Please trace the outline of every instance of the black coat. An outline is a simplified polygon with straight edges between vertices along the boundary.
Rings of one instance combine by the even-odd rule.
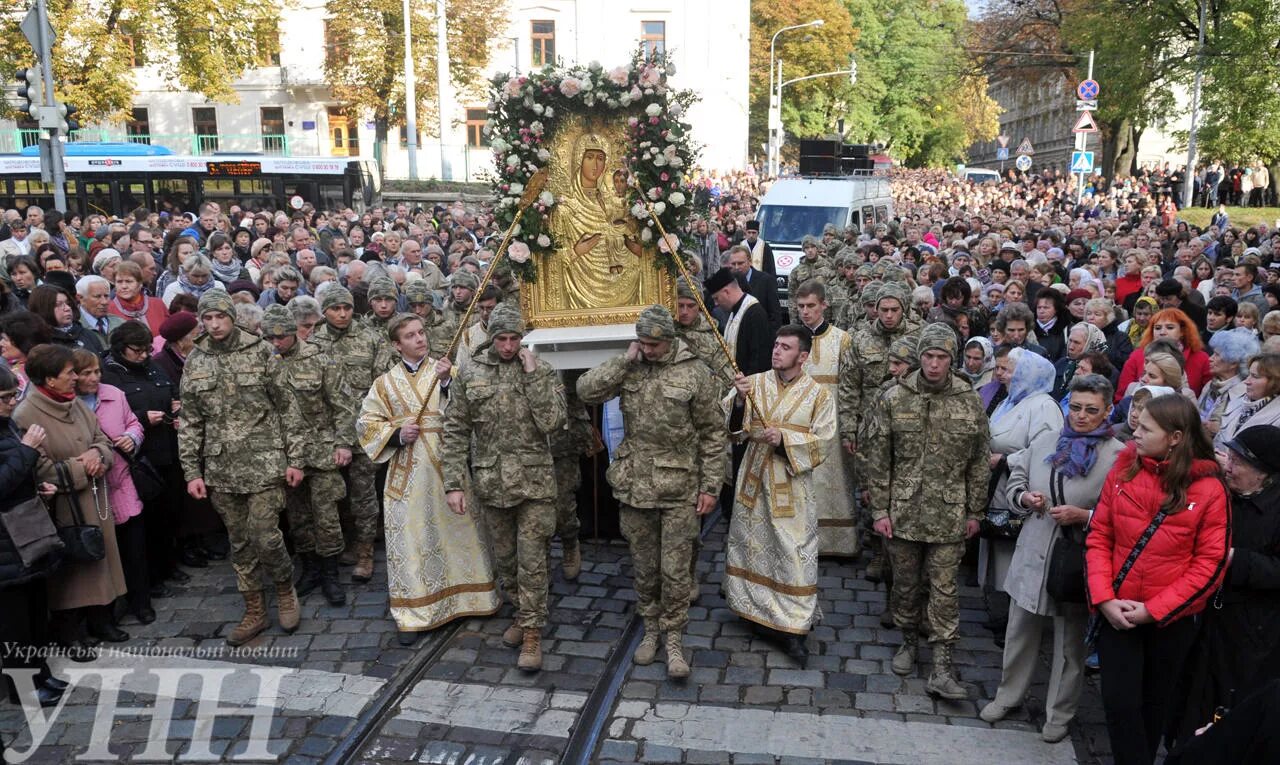
[[[39,455],[37,451],[21,443],[21,437],[16,428],[9,419],[4,418],[0,420],[0,512],[6,511],[35,497],[37,483],[35,469]],[[0,523],[0,589],[14,587],[29,581],[47,576],[56,567],[58,560],[47,557],[31,569],[24,567],[8,534]]]
[[[76,321],[66,328],[55,329],[52,333],[52,343],[57,344],[62,344],[74,349],[78,347],[89,351],[97,355],[101,355],[104,349],[97,335]]]
[[[745,292],[754,296],[764,310],[771,326],[775,330],[787,323],[788,317],[785,311],[781,308],[776,277],[772,274],[751,268],[749,278],[740,276],[739,281]]]
[[[763,307],[758,303],[747,308],[739,325],[736,342],[735,361],[743,374],[749,375],[772,369],[772,348],[775,333],[769,322]],[[721,318],[719,329],[723,333],[728,320]]]
[[[145,365],[130,364],[109,355],[102,362],[102,381],[124,391],[130,409],[144,428],[144,439],[138,454],[146,458],[157,468],[178,464],[178,444],[177,433],[171,422],[162,421],[156,425],[149,424],[148,411],[171,413],[171,402],[179,398],[177,387],[153,361],[148,360]]]
[[[1203,613],[1198,637],[1187,664],[1186,704],[1178,726],[1181,740],[1209,721],[1216,706],[1232,706],[1271,680],[1280,678],[1280,481],[1274,481],[1265,490],[1249,498],[1232,494],[1231,541],[1234,552],[1222,589]]]

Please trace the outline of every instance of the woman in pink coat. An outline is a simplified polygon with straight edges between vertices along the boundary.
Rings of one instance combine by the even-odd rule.
[[[101,369],[99,356],[79,348],[73,355],[73,365],[78,376],[76,391],[80,399],[96,414],[101,428],[119,455],[107,472],[108,500],[115,521],[117,539],[127,590],[126,598],[128,609],[142,624],[155,621],[156,615],[151,603],[148,571],[144,520],[141,515],[143,506],[132,480],[128,461],[124,458],[135,454],[142,442],[144,430],[129,406],[124,392],[113,386],[101,383]]]

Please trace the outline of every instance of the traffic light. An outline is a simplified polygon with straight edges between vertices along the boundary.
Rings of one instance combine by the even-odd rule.
[[[64,135],[80,129],[80,122],[73,117],[79,112],[78,108],[72,105],[61,103],[57,103],[57,108],[60,121],[58,128]]]
[[[17,111],[37,119],[40,103],[43,99],[43,88],[39,70],[35,68],[27,68],[16,71],[15,78],[18,83],[17,93],[19,100]]]

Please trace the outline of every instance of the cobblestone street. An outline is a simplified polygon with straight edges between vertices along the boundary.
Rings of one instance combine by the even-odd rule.
[[[810,637],[811,659],[803,671],[729,612],[718,592],[724,521],[708,534],[700,566],[702,596],[693,608],[685,644],[694,672],[687,682],[668,682],[662,660],[641,668],[628,660],[639,633],[630,623],[633,595],[624,544],[584,544],[585,568],[576,584],[553,578],[552,624],[548,629],[543,672],[530,675],[514,669],[516,651],[500,644],[510,607],[493,619],[471,619],[428,636],[408,650],[400,646],[389,618],[382,561],[373,583],[350,588],[348,605],[331,609],[316,593],[304,600],[303,625],[290,637],[273,628],[245,647],[260,655],[229,656],[222,635],[238,616],[239,601],[227,563],[199,571],[175,597],[157,601],[158,620],[149,626],[124,625],[134,639],[120,647],[126,652],[84,666],[59,660],[56,671],[149,668],[153,672],[121,675],[121,706],[153,707],[162,668],[200,669],[206,687],[222,681],[221,694],[204,689],[223,708],[220,716],[201,714],[201,687],[191,675],[166,695],[174,697],[167,754],[194,757],[193,737],[210,736],[209,753],[224,760],[246,752],[267,752],[292,765],[332,762],[504,765],[570,762],[805,763],[830,762],[907,763],[914,765],[1006,762],[1101,763],[1107,746],[1094,676],[1087,685],[1070,743],[1046,745],[1039,738],[1045,670],[1024,708],[993,727],[977,719],[977,711],[999,683],[1000,651],[982,625],[987,615],[976,586],[962,589],[962,637],[956,653],[961,679],[976,691],[972,702],[935,701],[923,691],[930,653],[923,649],[916,675],[900,679],[887,668],[900,636],[878,624],[885,592],[862,579],[862,564],[823,561],[820,584],[823,619]],[[41,744],[25,762],[65,763],[89,750],[91,737],[108,730],[111,759],[141,761],[154,740],[149,716],[125,709],[94,734],[101,680],[88,675],[67,697]],[[282,669],[268,737],[254,731],[251,717],[225,714],[225,707],[253,704],[263,678],[236,669],[247,665]],[[26,729],[22,709],[0,706],[0,725],[8,732]],[[180,649],[167,658],[141,655],[153,649]],[[27,751],[31,735],[25,731],[11,749]]]

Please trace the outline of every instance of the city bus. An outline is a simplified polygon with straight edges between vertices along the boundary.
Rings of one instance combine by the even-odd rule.
[[[286,209],[295,195],[321,209],[352,208],[360,212],[380,197],[381,177],[375,160],[357,157],[287,157],[253,153],[215,154],[201,156],[177,155],[166,147],[132,143],[72,142],[65,144],[66,197],[71,213],[119,215],[141,207],[162,212],[196,211],[203,201],[234,202],[252,209]],[[38,147],[31,145],[17,154],[0,154],[0,209],[24,209],[32,203],[48,210],[54,207],[53,183],[41,182]]]

